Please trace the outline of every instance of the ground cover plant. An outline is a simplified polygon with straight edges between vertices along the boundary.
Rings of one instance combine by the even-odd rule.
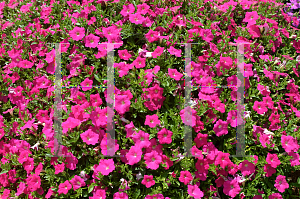
[[[112,199],[143,198],[147,199],[200,198],[219,199],[228,198],[278,199],[299,198],[300,176],[299,138],[300,134],[300,96],[299,92],[300,78],[300,45],[299,20],[296,13],[286,8],[292,5],[294,10],[300,2],[229,0],[223,1],[193,0],[189,1],[139,0],[113,0],[68,1],[42,0],[28,1],[7,0],[0,2],[0,160],[0,198],[63,198]],[[191,109],[185,108],[186,47],[180,43],[198,43],[191,45],[191,81],[193,86],[191,94]],[[245,156],[236,157],[237,138],[237,126],[244,122],[238,119],[240,113],[245,122]],[[244,43],[243,82],[237,78],[238,65],[236,44]],[[114,85],[114,100],[109,96],[108,63],[113,51]],[[236,88],[244,82],[244,111],[239,113],[236,101],[241,98]],[[190,126],[192,133],[192,146],[190,152],[193,156],[185,156],[187,138],[185,132],[186,126]],[[115,138],[108,132],[109,116],[114,113]],[[61,88],[57,89],[58,70],[59,64],[61,68]],[[192,115],[189,122],[184,118],[187,111]],[[61,137],[57,137],[56,129],[61,129]],[[62,109],[62,116],[57,116],[58,109]],[[58,117],[63,122],[57,127]]]

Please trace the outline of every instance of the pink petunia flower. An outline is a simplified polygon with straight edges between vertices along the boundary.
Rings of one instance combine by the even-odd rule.
[[[142,148],[146,148],[150,146],[151,142],[150,144],[149,138],[149,134],[144,132],[145,131],[139,130],[139,132],[132,136],[132,138],[136,145],[137,146],[142,149]]]
[[[115,167],[113,159],[101,159],[99,164],[97,168],[97,171],[101,171],[99,172],[103,175],[107,175],[116,169],[115,168]]]
[[[129,16],[129,20],[130,22],[138,25],[138,24],[142,24],[145,19],[146,18],[142,17],[140,13],[136,13],[134,14],[130,14]]]
[[[274,193],[268,196],[270,197],[267,198],[272,199],[283,199],[283,198],[280,193]]]
[[[145,66],[146,58],[143,58],[139,56],[133,61],[132,65],[133,64],[137,69],[140,68],[144,68]]]
[[[286,180],[286,177],[282,175],[281,175],[277,176],[277,177],[275,181],[275,185],[274,185],[277,190],[282,193],[286,190],[284,189],[288,189],[289,187],[289,185]]]
[[[241,191],[241,189],[236,179],[231,180],[225,181],[223,185],[224,185],[224,189],[223,190],[224,194],[225,194],[233,198]]]
[[[124,192],[116,192],[113,197],[113,199],[128,199],[128,194]]]
[[[180,174],[179,181],[184,183],[186,185],[190,183],[193,179],[193,177],[189,171],[181,171]]]
[[[155,180],[154,182],[153,177],[152,175],[144,175],[144,177],[142,181],[140,182],[147,187],[148,188],[149,188],[155,184]]]
[[[130,105],[131,104],[130,100],[127,95],[116,95],[115,98],[115,109],[118,113],[122,115],[126,113],[125,112],[129,111]]]
[[[261,115],[267,112],[268,110],[265,103],[264,102],[260,102],[256,101],[254,103],[253,110],[254,110],[259,114]]]
[[[82,86],[82,90],[85,91],[90,90],[92,87],[93,81],[88,78],[86,78],[83,82],[82,81],[80,85]]]
[[[276,169],[271,166],[270,164],[265,164],[264,167],[264,172],[266,172],[266,177],[271,177],[275,172],[276,174]]]
[[[220,137],[220,136],[228,134],[228,123],[226,121],[222,121],[220,118],[215,124],[213,129],[217,136]]]
[[[198,133],[194,140],[196,144],[197,148],[199,148],[207,144],[207,140],[208,134],[204,134]]]
[[[300,155],[298,153],[294,152],[289,152],[288,155],[292,157],[290,160],[291,166],[294,166],[292,167],[300,165]]]
[[[159,164],[162,162],[162,158],[161,157],[157,152],[153,150],[151,153],[146,153],[144,157],[146,165],[146,168],[150,169],[155,170],[159,168]]]
[[[180,73],[175,69],[168,68],[168,72],[169,76],[177,81],[179,81],[183,76],[184,75]]]
[[[275,168],[282,163],[280,161],[278,158],[277,154],[273,154],[269,153],[268,152],[266,160],[268,164],[269,164],[274,168]]]
[[[69,31],[69,34],[71,38],[75,41],[79,41],[79,40],[83,39],[83,38],[85,35],[85,28],[81,27],[76,27],[71,31]]]
[[[41,180],[39,175],[35,174],[33,174],[30,178],[29,183],[28,181],[28,186],[29,188],[32,192],[35,191],[41,187]]]
[[[120,13],[123,17],[126,17],[131,14],[134,13],[135,9],[134,5],[132,4],[128,4],[130,5],[123,5],[123,8]]]
[[[163,52],[164,51],[164,47],[157,46],[157,47],[152,53],[152,57],[155,58],[159,57]]]
[[[96,144],[99,140],[99,135],[95,133],[90,129],[88,129],[88,130],[81,134],[80,137],[82,138],[83,142],[87,143],[88,145],[92,145]]]
[[[137,163],[141,160],[142,153],[143,153],[140,147],[136,146],[132,146],[129,150],[129,151],[130,152],[126,153],[126,157],[128,161],[129,166],[130,165],[133,165]]]
[[[182,53],[181,49],[176,49],[172,46],[171,45],[169,49],[167,49],[168,51],[171,55],[175,55],[177,57],[181,57],[181,51]]]
[[[160,144],[170,144],[172,142],[172,138],[173,132],[169,130],[168,130],[165,128],[164,128],[158,132],[157,135]]]
[[[282,146],[288,154],[290,152],[294,152],[298,151],[299,147],[299,146],[296,141],[292,136],[288,136],[282,135],[281,138],[281,142]]]
[[[151,28],[147,34],[145,34],[145,36],[149,43],[150,42],[151,43],[159,40],[159,37],[160,35],[158,31],[153,31]]]
[[[244,176],[249,175],[255,172],[255,165],[247,160],[244,160],[243,162],[239,164],[239,169],[243,175]]]
[[[138,4],[137,7],[137,13],[139,13],[143,15],[147,14],[148,10],[149,10],[150,6],[145,3],[141,4]]]
[[[22,60],[24,61],[20,61],[19,64],[21,68],[33,68],[31,67],[35,64],[27,60]]]
[[[202,198],[204,195],[205,194],[201,191],[197,185],[188,185],[188,194],[193,197],[196,198]]]
[[[256,21],[259,17],[258,13],[255,11],[251,11],[253,12],[246,12],[245,18],[244,18],[243,22],[248,22],[248,25],[256,24]]]
[[[118,54],[121,59],[125,60],[129,60],[132,56],[126,49],[124,50],[118,50]]]
[[[60,194],[64,193],[66,195],[68,192],[72,187],[72,186],[67,179],[65,182],[60,184],[59,186],[58,193]]]
[[[228,153],[224,153],[220,151],[219,151],[216,159],[215,162],[216,165],[220,165],[224,170],[226,166],[229,165],[230,161],[231,162],[229,158],[230,154]]]
[[[65,165],[63,162],[62,164],[58,164],[54,166],[55,170],[55,174],[57,174],[62,173],[65,169]]]
[[[81,176],[75,175],[74,178],[71,179],[70,182],[73,186],[73,189],[76,190],[80,188],[81,187],[85,186],[87,184],[83,181],[85,180],[80,177]]]
[[[151,128],[155,128],[157,126],[155,125],[160,125],[160,121],[157,115],[155,114],[153,115],[146,115],[145,125],[149,125]]]
[[[94,35],[95,34],[92,34],[88,35],[85,39],[85,47],[96,48],[98,45],[100,38]]]

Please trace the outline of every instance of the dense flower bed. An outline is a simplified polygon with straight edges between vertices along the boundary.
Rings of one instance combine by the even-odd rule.
[[[115,199],[138,198],[152,199],[157,198],[250,198],[257,199],[262,198],[275,199],[299,198],[300,179],[299,175],[300,99],[299,88],[300,36],[298,26],[299,20],[284,7],[291,5],[268,0],[213,1],[205,0],[178,1],[150,0],[135,0],[47,1],[11,0],[0,3],[0,33],[1,37],[0,56],[0,74],[0,193],[2,198],[81,198],[98,199],[111,198]],[[240,113],[235,101],[241,99],[236,86],[242,83],[237,77],[238,64],[237,45],[244,42],[244,67],[245,113]],[[192,104],[190,109],[185,108],[186,49],[181,43],[198,43],[191,46],[191,81],[193,85],[191,96]],[[61,57],[61,126],[61,141],[53,129],[58,129],[55,117],[60,106],[54,102],[59,99],[55,83],[59,57]],[[240,116],[245,120],[245,156],[236,157],[236,127],[244,123]],[[114,50],[114,102],[109,96],[107,87],[110,83],[107,76],[108,64],[107,56]],[[188,139],[184,131],[187,126],[192,127],[192,146],[190,152],[193,156],[184,156]],[[109,117],[114,112],[115,138],[108,132]],[[61,43],[60,54],[50,44]],[[192,116],[189,123],[184,116],[188,110]],[[115,109],[109,108],[112,102]],[[115,43],[112,48],[108,43]]]

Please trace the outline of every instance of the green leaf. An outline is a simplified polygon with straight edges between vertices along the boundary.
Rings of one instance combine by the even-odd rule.
[[[101,83],[101,81],[98,75],[96,73],[94,76],[96,80],[100,83]]]
[[[91,193],[93,190],[96,184],[94,183],[92,183],[88,188],[88,193]]]

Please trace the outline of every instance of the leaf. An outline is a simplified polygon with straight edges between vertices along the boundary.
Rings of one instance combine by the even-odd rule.
[[[0,174],[1,175],[8,172],[10,170],[3,170]]]
[[[88,188],[88,193],[91,193],[93,190],[96,184],[94,183],[92,183]]]
[[[96,80],[100,83],[101,83],[101,81],[98,75],[96,73],[94,76]]]

